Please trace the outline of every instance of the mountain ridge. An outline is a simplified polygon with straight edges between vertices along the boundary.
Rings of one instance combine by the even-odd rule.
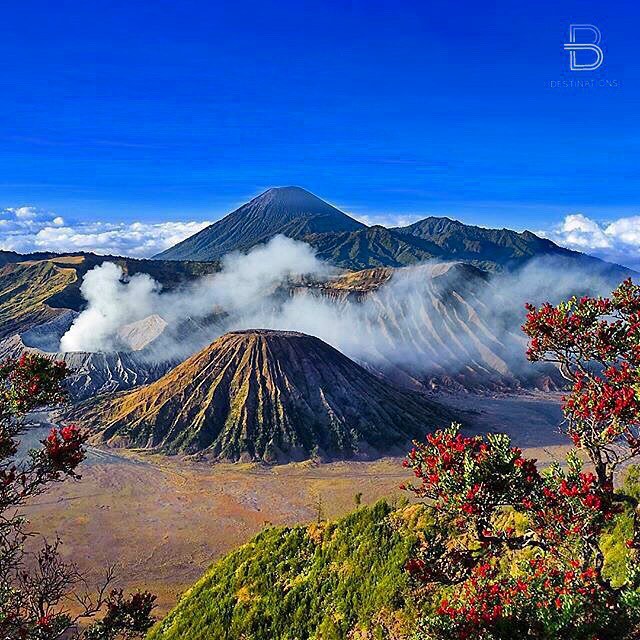
[[[249,542],[213,563],[203,576],[185,593],[173,610],[150,631],[147,640],[237,640],[241,638],[256,640],[292,639],[345,639],[360,640],[409,638],[417,615],[411,601],[411,583],[404,566],[418,542],[418,526],[424,526],[423,508],[419,505],[395,508],[384,500],[362,508],[336,521],[267,528]]]
[[[597,271],[606,271],[620,279],[636,273],[631,269],[562,247],[528,230],[519,232],[508,229],[491,229],[469,225],[447,217],[428,217],[403,227],[367,226],[309,192],[299,187],[276,187],[266,191],[211,225],[154,257],[163,260],[217,260],[230,251],[245,251],[280,234],[308,243],[315,249],[318,257],[339,267],[355,270],[379,267],[399,267],[412,265],[432,259],[465,261],[484,269],[498,271],[519,266],[536,257],[551,256],[573,260]]]

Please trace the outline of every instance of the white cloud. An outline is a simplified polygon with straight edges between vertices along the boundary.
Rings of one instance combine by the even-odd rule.
[[[632,216],[634,217],[622,218],[612,223],[607,227],[606,232],[609,236],[617,237],[622,242],[629,246],[640,247],[640,216]]]
[[[14,214],[17,219],[22,220],[32,220],[37,218],[38,214],[37,210],[32,207],[21,207],[17,208],[7,209]]]
[[[640,269],[640,215],[620,218],[614,221],[601,223],[581,214],[573,214],[565,217],[563,221],[549,230],[537,232],[541,236],[549,238],[560,245],[594,255],[603,259],[636,269]]]
[[[57,214],[32,207],[21,207],[0,209],[0,249],[25,253],[37,251],[52,251],[59,252],[84,251],[102,254],[124,255],[136,257],[149,257],[175,244],[206,227],[211,222],[203,221],[148,223],[68,222]]]
[[[429,214],[360,214],[351,212],[348,214],[368,226],[379,225],[389,228],[394,227],[401,227],[406,226],[425,218]]]

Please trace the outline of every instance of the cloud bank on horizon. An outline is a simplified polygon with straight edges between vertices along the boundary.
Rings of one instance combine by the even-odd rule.
[[[213,221],[170,221],[158,223],[146,223],[138,222],[124,223],[93,221],[82,222],[68,221],[58,214],[29,206],[0,208],[0,250],[10,250],[22,253],[41,251],[70,252],[79,251],[147,258],[163,251],[210,225]],[[567,215],[558,225],[535,232],[562,246],[596,256],[605,260],[640,270],[640,215],[619,218],[605,223],[597,221],[582,214]],[[397,218],[361,216],[355,217],[366,224],[381,224],[385,226],[402,226],[417,221],[421,216],[402,216]]]
[[[551,240],[562,246],[596,256],[605,260],[640,270],[640,215],[636,216],[623,217],[606,223],[599,222],[582,214],[576,213],[565,217],[562,222],[549,230],[537,231],[538,234]]]
[[[95,221],[89,222],[68,222],[62,217],[54,213],[28,206],[0,209],[0,249],[26,253],[42,251],[67,252],[85,251],[101,254],[122,255],[140,258],[147,258],[168,248],[196,233],[211,223],[210,221],[199,221],[148,223],[135,222],[129,223],[116,223]]]

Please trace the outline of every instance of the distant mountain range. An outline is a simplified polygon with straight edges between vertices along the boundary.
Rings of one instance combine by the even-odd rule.
[[[467,262],[487,271],[499,271],[520,266],[536,257],[553,257],[587,269],[593,274],[604,275],[616,280],[639,275],[635,271],[585,254],[564,248],[529,231],[519,232],[508,229],[492,229],[468,225],[446,217],[429,217],[404,227],[387,228],[379,225],[367,226],[302,188],[290,186],[271,188],[213,224],[148,260],[114,256],[100,256],[85,252],[69,253],[41,252],[26,254],[0,250],[0,267],[27,262],[54,260],[62,256],[78,258],[83,272],[106,260],[119,263],[130,273],[147,272],[160,281],[168,280],[170,286],[183,278],[217,270],[220,258],[232,251],[245,252],[279,234],[311,244],[320,259],[351,271],[380,267],[403,267],[431,260]],[[184,264],[172,267],[171,262]]]
[[[415,264],[431,259],[463,261],[488,270],[501,270],[522,264],[535,257],[553,256],[579,262],[592,270],[611,272],[614,277],[624,277],[635,272],[562,247],[529,231],[518,232],[507,229],[489,229],[467,225],[445,217],[429,217],[405,227],[387,228],[379,225],[367,226],[300,187],[291,186],[270,189],[213,224],[156,256],[157,259],[206,261],[217,260],[230,251],[245,251],[279,234],[306,242],[315,248],[319,258],[341,267],[356,270],[382,266],[399,267]]]

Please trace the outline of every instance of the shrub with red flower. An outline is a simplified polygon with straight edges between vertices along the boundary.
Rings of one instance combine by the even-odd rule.
[[[640,452],[640,288],[629,279],[624,282],[607,298],[597,297],[573,298],[556,306],[547,303],[538,308],[527,304],[528,313],[523,328],[529,339],[528,358],[533,361],[555,362],[571,385],[571,390],[564,400],[564,409],[567,433],[577,447],[586,451],[601,484],[612,483],[614,473],[620,465]]]
[[[406,487],[433,509],[434,525],[426,532],[418,554],[406,564],[413,579],[434,595],[435,607],[419,621],[419,637],[431,640],[453,638],[507,639],[521,637],[560,640],[637,637],[632,630],[640,620],[640,529],[636,498],[613,488],[616,472],[622,464],[640,453],[640,290],[628,279],[607,298],[575,298],[557,305],[527,306],[528,314],[523,329],[529,338],[528,359],[555,363],[572,385],[563,402],[566,430],[576,448],[567,457],[566,464],[539,469],[536,460],[525,458],[506,435],[463,436],[458,425],[428,435],[425,443],[416,443],[405,462],[419,482]],[[618,519],[632,513],[635,533],[629,542],[627,580],[615,585],[606,577],[602,538]],[[587,469],[583,468],[581,450],[587,455]]]
[[[51,468],[53,472],[61,473],[70,476],[75,476],[75,470],[78,465],[84,458],[84,454],[82,446],[84,442],[84,436],[75,425],[68,425],[60,429],[52,428],[48,436],[42,443],[44,445],[43,452],[43,461]]]
[[[75,588],[86,583],[74,565],[65,563],[58,554],[59,540],[52,544],[47,543],[27,561],[24,543],[29,534],[26,530],[27,523],[21,512],[30,499],[43,493],[51,483],[80,478],[76,470],[85,456],[84,444],[86,437],[78,428],[72,425],[52,429],[40,449],[31,451],[26,459],[16,460],[19,436],[26,430],[24,419],[27,413],[41,407],[54,407],[65,400],[63,382],[67,374],[66,365],[36,354],[26,354],[18,359],[6,360],[0,364],[0,638],[39,640],[69,639],[82,637],[93,640],[110,640],[140,637],[150,628],[155,597],[145,592],[125,598],[121,592],[107,590],[114,577],[113,568],[107,569],[104,582],[95,597],[87,592],[78,593]],[[79,618],[92,618],[106,608],[106,615],[81,631],[78,625]],[[64,600],[75,596],[81,611],[72,616],[63,605]]]
[[[577,562],[567,567],[548,557],[534,556],[518,563],[508,572],[496,562],[479,564],[460,587],[441,594],[435,611],[422,630],[423,637],[442,638],[500,638],[509,639],[516,638],[583,639],[623,637],[628,630],[626,614],[620,611],[622,605],[599,585],[593,567],[583,571]]]

